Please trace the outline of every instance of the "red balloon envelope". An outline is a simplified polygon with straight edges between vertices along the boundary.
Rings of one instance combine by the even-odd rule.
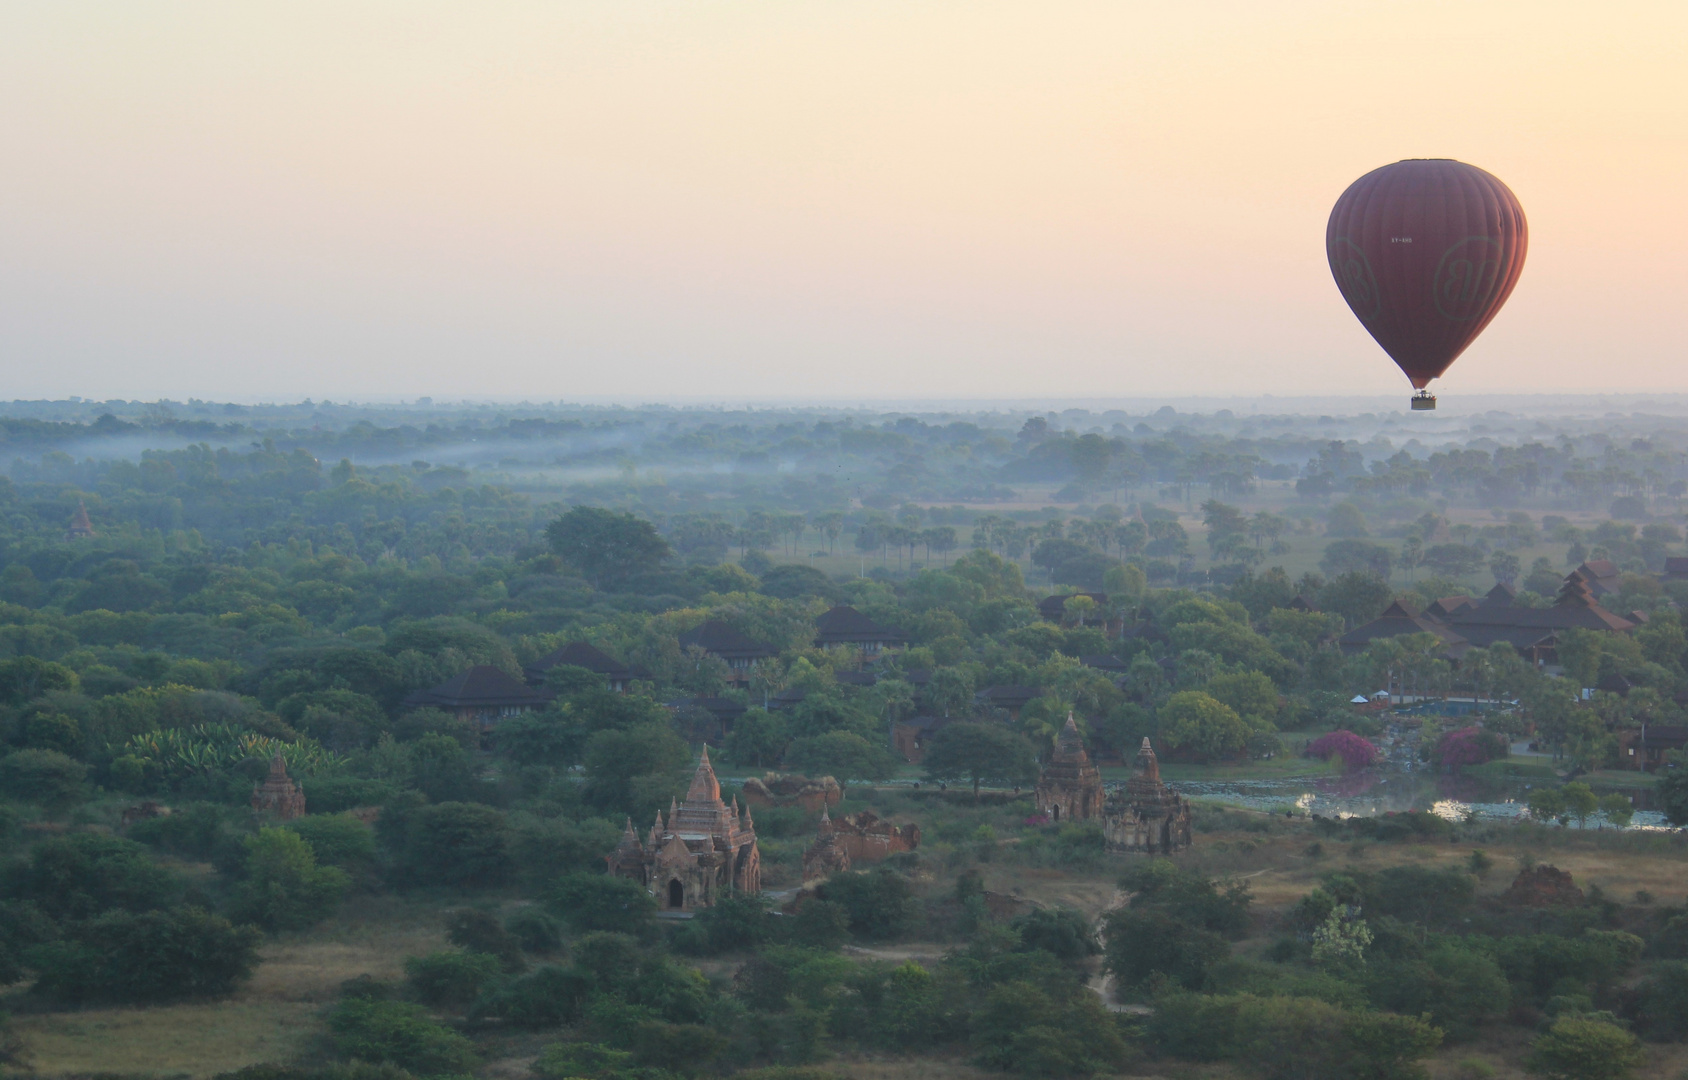
[[[1333,207],[1327,227],[1327,254],[1332,272],[1346,301],[1365,327],[1419,390],[1444,372],[1494,318],[1515,287],[1525,260],[1529,230],[1517,197],[1498,179],[1481,169],[1450,159],[1411,159],[1378,168],[1352,183]],[[1433,407],[1434,399],[1422,394],[1414,407]]]

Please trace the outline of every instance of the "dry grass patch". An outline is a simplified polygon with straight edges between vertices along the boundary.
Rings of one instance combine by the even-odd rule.
[[[927,1057],[906,1059],[873,1057],[856,1059],[838,1058],[823,1064],[821,1068],[852,1080],[1002,1080],[1002,1074],[986,1071],[967,1064],[964,1060]]]
[[[388,980],[402,979],[404,958],[445,947],[441,905],[392,897],[355,897],[331,919],[311,932],[274,938],[260,950],[262,961],[251,980],[230,1001],[136,1009],[104,1009],[17,1017],[13,1024],[26,1041],[36,1073],[45,1076],[110,1072],[206,1076],[258,1063],[287,1061],[304,1054],[322,1030],[320,1009],[337,996],[341,982],[365,974]]]
[[[304,1003],[237,1001],[213,1004],[176,1006],[151,1009],[109,1009],[17,1017],[13,1026],[24,1039],[37,1076],[144,1072],[204,1077],[258,1063],[292,1060],[306,1051],[321,1029],[317,1006]]]

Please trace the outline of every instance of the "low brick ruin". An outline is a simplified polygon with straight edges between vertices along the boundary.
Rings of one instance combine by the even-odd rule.
[[[832,776],[809,778],[801,775],[768,773],[763,778],[751,778],[745,781],[740,794],[747,805],[774,807],[800,806],[810,813],[818,812],[827,807],[836,806],[843,797],[843,790]]]

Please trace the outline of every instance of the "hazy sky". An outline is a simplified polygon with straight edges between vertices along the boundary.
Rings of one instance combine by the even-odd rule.
[[[1323,229],[1331,203],[1362,172],[1407,156],[1453,156],[1492,171],[1517,192],[1531,221],[1530,259],[1511,302],[1437,390],[1688,390],[1688,3],[1416,2],[875,2],[871,0],[218,3],[0,1],[0,398],[72,395],[236,399],[475,397],[670,399],[1125,396],[1192,393],[1409,393],[1405,380],[1347,311],[1324,264]]]

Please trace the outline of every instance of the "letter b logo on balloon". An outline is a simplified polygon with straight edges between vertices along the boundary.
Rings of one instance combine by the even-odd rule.
[[[1364,322],[1369,321],[1381,311],[1380,291],[1366,255],[1354,242],[1344,236],[1334,238],[1329,245],[1327,256],[1342,295],[1354,313]]]
[[[1442,255],[1433,279],[1432,292],[1437,312],[1451,321],[1468,321],[1488,314],[1490,301],[1501,280],[1502,246],[1497,239],[1486,236],[1471,236],[1463,239],[1449,247]]]

